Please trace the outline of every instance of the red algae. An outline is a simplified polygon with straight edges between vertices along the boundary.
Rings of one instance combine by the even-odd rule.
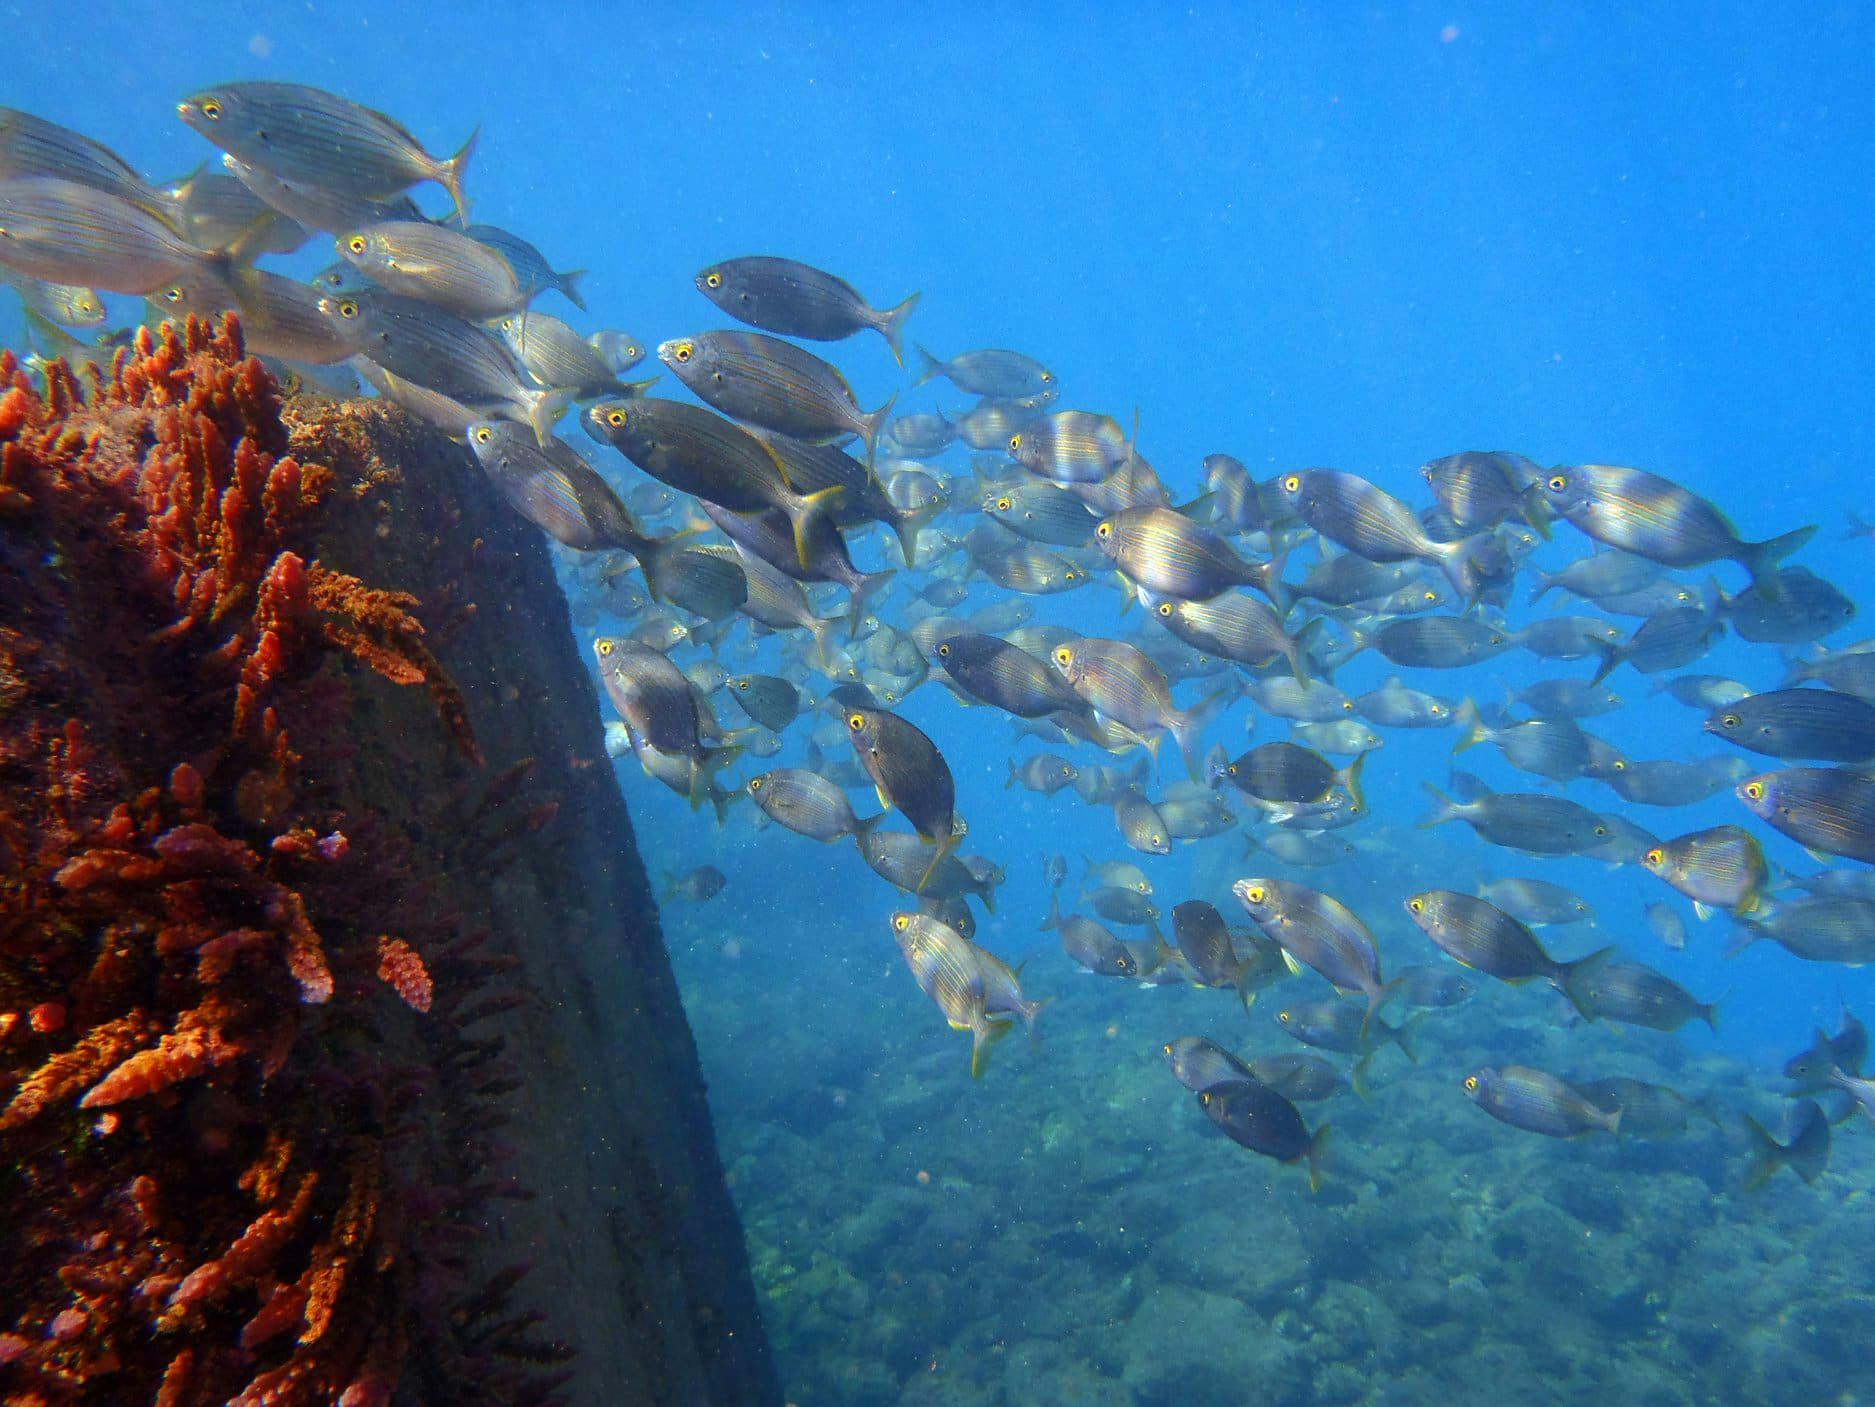
[[[459,1015],[510,1001],[472,935],[430,901],[408,844],[337,806],[322,779],[345,760],[345,662],[434,700],[440,745],[479,759],[465,704],[426,641],[417,598],[322,566],[313,534],[339,484],[331,470],[291,455],[277,385],[243,347],[233,318],[146,330],[86,387],[60,362],[37,388],[10,353],[0,354],[0,761],[0,1185],[9,1251],[0,1269],[0,1400],[8,1404],[155,1402],[161,1407],[387,1405],[395,1394],[465,1404],[550,1401],[557,1350],[504,1308],[513,1279],[469,1274],[497,1118],[476,1089],[499,1087],[488,1039],[463,1038]]]

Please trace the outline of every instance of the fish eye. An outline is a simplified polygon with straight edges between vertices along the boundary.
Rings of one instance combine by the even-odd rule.
[[[1428,589],[1423,592],[1423,598],[1426,602],[1431,603],[1435,602],[1439,599],[1436,591]]]
[[[613,653],[615,647],[611,641],[607,640],[603,640],[597,643],[597,653],[603,657],[608,656]]]
[[[1012,454],[1019,449],[1022,441],[1022,437],[1020,433],[1016,433],[1011,436],[1007,446]]]
[[[1283,491],[1293,494],[1299,491],[1302,482],[1299,475],[1289,474],[1283,479],[1281,485]]]
[[[1604,837],[1609,834],[1608,829],[1605,825],[1597,825],[1593,830],[1593,834],[1599,837]]]
[[[942,657],[948,657],[951,651],[950,644],[947,642],[940,644],[937,648],[937,653]]]
[[[183,291],[181,285],[172,285],[163,290],[162,296],[164,300],[173,304],[182,301]]]
[[[1073,655],[1071,648],[1063,646],[1056,649],[1053,656],[1058,665],[1066,666],[1072,663]]]
[[[749,789],[753,792],[760,791],[765,780],[761,777],[755,777],[750,780],[749,785]]]
[[[1158,614],[1163,618],[1170,619],[1173,614],[1173,608],[1169,601],[1161,604],[1156,608]]]
[[[1252,903],[1262,903],[1267,893],[1261,886],[1253,886],[1246,891],[1245,897]]]
[[[1353,702],[1344,700],[1341,707],[1344,712],[1351,712],[1354,708]]]
[[[1054,373],[1047,371],[1043,371],[1040,378],[1043,384],[1050,384],[1055,380]]]
[[[707,287],[711,289],[719,288],[723,282],[723,278],[719,272],[713,270],[706,273],[704,281]]]
[[[338,306],[338,310],[341,317],[347,319],[354,319],[358,315],[359,309],[356,302],[348,299],[341,302]]]
[[[903,931],[909,927],[909,918],[905,915],[901,914],[896,916],[893,921],[895,929],[899,931]]]
[[[1443,705],[1434,703],[1429,708],[1429,713],[1435,717],[1443,716],[1446,711]]]
[[[1233,777],[1238,775],[1238,768],[1237,764],[1233,763],[1228,765],[1225,769],[1226,774]]]
[[[1143,894],[1148,892],[1148,882],[1142,881],[1135,886],[1138,891]]]
[[[492,438],[492,431],[487,427],[480,427],[475,432],[475,437],[478,443],[485,444],[489,442]]]
[[[1560,492],[1568,486],[1568,478],[1564,475],[1558,474],[1550,477],[1547,487],[1553,492]]]
[[[1408,900],[1408,907],[1411,912],[1416,914],[1424,911],[1425,903],[1422,898],[1416,897]]]
[[[996,501],[996,511],[1009,511],[1013,506],[1011,498],[1007,496],[1001,496]]]
[[[211,121],[218,121],[222,114],[222,106],[220,102],[212,98],[203,100],[199,106],[199,110],[204,117]]]
[[[367,240],[361,235],[355,234],[347,240],[347,249],[354,254],[363,254],[367,247]]]
[[[1664,859],[1664,853],[1661,848],[1655,847],[1646,852],[1643,858],[1643,863],[1651,868],[1660,865]]]
[[[673,359],[680,363],[687,363],[691,358],[693,354],[692,344],[686,342],[677,344],[673,351]]]
[[[607,424],[615,428],[623,428],[628,422],[628,418],[625,412],[617,409],[607,411],[605,417]]]
[[[1465,1089],[1469,1092],[1475,1092],[1479,1084],[1478,1076],[1472,1075],[1466,1077],[1463,1083]]]
[[[1736,728],[1741,726],[1742,721],[1739,715],[1735,713],[1728,713],[1721,720],[1722,726],[1728,728]]]
[[[1103,522],[1096,527],[1096,536],[1102,540],[1109,538],[1112,534],[1112,526],[1110,522]]]
[[[862,714],[855,713],[848,716],[847,722],[849,729],[856,732],[862,730],[865,725],[865,720]]]
[[[1173,1050],[1171,1044],[1167,1043],[1162,1046],[1162,1050],[1165,1055],[1170,1056]]]
[[[732,686],[745,692],[749,686],[747,679],[732,681]]]
[[[1277,1019],[1280,1023],[1287,1024],[1293,1019],[1291,1011],[1285,1009],[1277,1013]]]
[[[1753,781],[1747,783],[1744,788],[1744,793],[1747,798],[1754,801],[1761,800],[1766,792],[1764,786],[1761,782]]]

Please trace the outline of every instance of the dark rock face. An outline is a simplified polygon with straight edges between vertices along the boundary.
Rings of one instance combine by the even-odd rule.
[[[441,745],[418,690],[371,687],[354,701],[359,797],[448,857],[449,904],[476,916],[514,959],[526,1000],[502,1020],[513,1089],[504,1136],[514,1155],[513,1175],[536,1199],[503,1205],[494,1228],[503,1259],[533,1262],[517,1297],[543,1310],[547,1328],[571,1342],[576,1403],[762,1404],[780,1399],[747,1268],[741,1234],[718,1161],[697,1054],[670,969],[652,888],[604,747],[600,702],[581,659],[543,537],[498,499],[469,454],[383,402],[292,403],[294,452],[332,466],[342,481],[370,487],[331,517],[318,545],[323,560],[419,595],[430,643],[460,690],[487,766],[476,774]]]

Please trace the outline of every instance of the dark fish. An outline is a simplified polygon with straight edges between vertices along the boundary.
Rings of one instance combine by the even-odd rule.
[[[1568,993],[1578,1010],[1589,1019],[1598,1018],[1671,1032],[1695,1017],[1717,1030],[1717,1003],[1702,1003],[1668,977],[1645,965],[1614,960],[1612,950],[1605,950],[1575,964],[1567,980]]]
[[[901,337],[904,323],[920,299],[916,292],[891,309],[874,309],[850,284],[834,275],[793,260],[769,256],[746,256],[723,261],[698,273],[694,285],[721,310],[740,321],[768,332],[820,341],[839,341],[869,327],[885,337],[897,363],[903,365]]]
[[[1228,929],[1217,909],[1204,900],[1187,900],[1172,909],[1173,934],[1178,947],[1202,985],[1213,987],[1235,987],[1242,969]]]
[[[1587,851],[1608,837],[1609,827],[1597,813],[1564,798],[1534,793],[1497,793],[1480,788],[1477,795],[1456,802],[1428,783],[1422,785],[1435,801],[1435,811],[1421,826],[1432,827],[1454,819],[1463,820],[1490,843],[1535,854],[1569,854]]]
[[[1479,897],[1511,914],[1521,922],[1532,926],[1563,925],[1585,920],[1593,921],[1595,916],[1592,907],[1572,891],[1558,884],[1534,878],[1503,878],[1479,885]]]
[[[1101,918],[1107,921],[1134,926],[1142,926],[1156,919],[1160,910],[1147,898],[1131,887],[1117,886],[1099,886],[1088,889],[1082,896],[1083,900]]]
[[[1822,895],[1778,904],[1767,913],[1737,919],[1725,956],[1733,956],[1757,940],[1770,939],[1795,956],[1808,961],[1860,966],[1875,963],[1875,900]]]
[[[1124,576],[1147,591],[1188,601],[1209,600],[1233,586],[1256,587],[1279,606],[1288,605],[1279,580],[1281,565],[1279,558],[1254,565],[1243,560],[1219,537],[1176,511],[1161,507],[1130,508],[1101,520],[1094,530],[1096,545]]]
[[[1019,717],[1041,718],[1063,711],[1080,712],[1085,706],[1080,696],[1067,686],[1060,673],[1033,656],[995,636],[962,631],[937,642],[931,658],[969,695]]]
[[[1831,1086],[1831,1075],[1838,1071],[1860,1077],[1868,1052],[1869,1042],[1866,1028],[1844,1003],[1837,1034],[1831,1035],[1818,1026],[1811,1046],[1789,1059],[1782,1068],[1783,1077],[1793,1083],[1792,1094],[1816,1094],[1826,1092]]]
[[[1649,903],[1642,912],[1650,931],[1668,948],[1675,951],[1685,950],[1688,937],[1685,921],[1679,911],[1667,903]]]
[[[1396,665],[1419,668],[1456,668],[1478,663],[1502,653],[1510,644],[1505,633],[1473,616],[1423,615],[1393,621],[1357,641],[1357,649],[1372,648]]]
[[[751,778],[747,785],[748,793],[762,812],[785,828],[824,843],[855,833],[859,822],[842,788],[815,772],[801,768],[782,768]]]
[[[1019,398],[1033,396],[1054,387],[1056,379],[1054,373],[1034,359],[1021,353],[1000,349],[987,349],[965,352],[942,362],[919,346],[921,371],[913,386],[922,385],[941,375],[965,393],[998,398]]]
[[[1399,970],[1390,985],[1395,995],[1410,1006],[1423,1009],[1445,1009],[1463,1004],[1473,995],[1474,989],[1461,975],[1427,965],[1415,965]]]
[[[1214,1042],[1201,1037],[1181,1037],[1162,1045],[1161,1050],[1175,1077],[1189,1091],[1197,1095],[1217,1085],[1233,1081],[1255,1081],[1245,1063]]]
[[[652,598],[673,605],[711,622],[719,622],[740,612],[747,602],[749,593],[749,576],[736,549],[719,545],[679,546],[669,539],[648,556],[639,558]]]
[[[1577,1000],[1570,984],[1573,975],[1611,949],[1571,963],[1554,959],[1525,925],[1487,901],[1457,891],[1433,890],[1410,897],[1404,904],[1413,922],[1442,950],[1464,966],[1512,984],[1538,978],[1553,985],[1573,1002]]]
[[[1720,597],[1719,610],[1740,638],[1756,642],[1798,644],[1816,641],[1847,624],[1855,615],[1855,604],[1833,585],[1800,566],[1778,570],[1770,586],[1753,585],[1733,597]]]
[[[1743,1180],[1743,1190],[1752,1191],[1764,1186],[1781,1168],[1789,1167],[1807,1184],[1814,1183],[1827,1168],[1830,1146],[1830,1124],[1820,1107],[1814,1100],[1804,1099],[1793,1106],[1787,1121],[1786,1140],[1781,1143],[1749,1114],[1741,1116],[1751,1150],[1752,1160]]]
[[[596,402],[585,414],[585,424],[596,439],[614,446],[638,467],[670,487],[734,513],[755,513],[772,508],[785,513],[793,530],[798,559],[803,565],[813,560],[812,539],[815,525],[842,490],[833,487],[802,495],[789,488],[775,454],[759,440],[716,414],[687,404],[647,397],[633,400]]]
[[[1291,882],[1262,876],[1235,881],[1231,891],[1267,937],[1282,948],[1295,971],[1303,964],[1315,970],[1341,993],[1361,993],[1366,997],[1368,1018],[1372,1019],[1391,993],[1381,974],[1379,956],[1372,934],[1352,911],[1328,894]]]
[[[1292,1103],[1275,1090],[1257,1081],[1238,1081],[1209,1087],[1197,1096],[1212,1122],[1237,1144],[1286,1164],[1306,1162],[1311,1191],[1319,1190],[1321,1179],[1320,1163],[1329,1128],[1325,1123],[1311,1133]]]
[[[1337,768],[1318,753],[1284,740],[1260,745],[1223,764],[1216,774],[1207,778],[1213,786],[1227,782],[1249,796],[1270,802],[1320,803],[1338,789],[1346,792],[1357,806],[1362,804],[1360,777],[1366,754],[1361,754],[1345,767]]]
[[[466,221],[468,205],[461,183],[476,142],[475,133],[454,156],[444,161],[431,156],[407,129],[384,114],[318,89],[289,83],[251,81],[232,83],[195,93],[178,106],[178,114],[186,125],[235,158],[286,179],[301,181],[341,194],[372,198],[390,197],[426,180],[439,182],[449,192],[458,218]]]
[[[1009,776],[1005,784],[1006,788],[1019,784],[1028,790],[1046,795],[1052,795],[1074,782],[1079,772],[1073,763],[1058,755],[1044,752],[1033,756],[1018,764],[1013,759],[1008,760]]]
[[[1077,914],[1064,914],[1060,908],[1057,895],[1051,894],[1049,918],[1041,925],[1044,930],[1052,929],[1057,932],[1064,952],[1078,964],[1097,975],[1135,977],[1139,975],[1139,963],[1126,945],[1102,925]]]
[[[695,395],[726,415],[799,440],[822,443],[850,434],[859,435],[870,449],[891,408],[890,402],[871,413],[861,412],[852,389],[838,369],[804,349],[762,333],[717,331],[667,341],[658,347],[658,357]]]
[[[1252,1077],[1294,1102],[1308,1102],[1328,1099],[1348,1084],[1331,1063],[1317,1056],[1299,1052],[1269,1054],[1256,1057],[1245,1063]]]
[[[800,712],[803,703],[800,691],[792,682],[779,676],[746,674],[729,677],[727,684],[730,696],[752,721],[775,732],[783,731]]]
[[[1417,1062],[1417,1053],[1412,1043],[1420,1017],[1411,1018],[1397,1027],[1388,1024],[1382,1016],[1368,1016],[1362,1005],[1335,998],[1291,1002],[1276,1013],[1276,1021],[1290,1036],[1317,1048],[1369,1058],[1388,1044],[1397,1044],[1411,1061]]]
[[[532,433],[508,422],[471,423],[466,433],[469,447],[495,487],[516,511],[561,543],[580,552],[612,547],[632,553],[643,562],[654,554],[659,544],[648,538],[606,482],[567,445],[554,436],[546,449],[537,444]]]
[[[706,902],[720,893],[727,884],[727,876],[714,866],[704,865],[683,874],[667,878],[663,893],[664,899],[679,898],[692,902]]]
[[[1795,688],[1750,695],[1717,708],[1704,720],[1703,730],[1749,750],[1774,757],[1812,759],[1831,762],[1857,763],[1875,760],[1875,705],[1857,696],[1826,689]]]
[[[629,639],[602,636],[593,642],[602,684],[621,717],[651,746],[664,753],[694,757],[701,751],[696,698],[686,678],[661,651]]]
[[[1620,1112],[1622,1136],[1654,1140],[1670,1139],[1685,1134],[1695,1113],[1710,1121],[1716,1122],[1712,1114],[1702,1106],[1669,1087],[1631,1078],[1617,1076],[1576,1082],[1575,1088],[1599,1108]]]
[[[955,787],[950,769],[930,738],[914,725],[886,710],[855,706],[846,711],[845,720],[851,742],[860,761],[876,786],[881,806],[901,810],[922,837],[937,848],[931,862],[931,870],[958,845]]]
[[[892,570],[863,574],[853,564],[844,539],[829,515],[812,514],[798,540],[793,524],[783,509],[737,514],[705,500],[702,504],[704,514],[727,536],[740,554],[758,559],[770,569],[800,582],[834,582],[848,590],[850,601],[845,617],[849,635],[856,634],[859,621],[866,615],[866,601],[893,579]],[[827,502],[809,493],[801,501]]]
[[[972,1078],[981,1077],[990,1047],[1008,1030],[1012,1022],[992,1017],[988,1011],[985,975],[974,944],[933,917],[917,912],[900,911],[891,916],[891,926],[899,948],[920,989],[936,1003],[952,1029],[972,1032]]]
[[[1373,562],[1385,563],[1421,559],[1439,566],[1462,599],[1471,600],[1487,585],[1508,575],[1511,565],[1502,547],[1487,532],[1444,544],[1433,539],[1409,506],[1361,477],[1335,470],[1314,469],[1286,475],[1279,481],[1301,519],[1327,539]]]
[[[1619,1109],[1603,1109],[1574,1086],[1553,1075],[1524,1066],[1485,1067],[1464,1078],[1464,1088],[1470,1099],[1494,1118],[1515,1128],[1557,1138],[1570,1138],[1598,1130],[1619,1134],[1622,1116]]]
[[[860,819],[854,832],[858,849],[870,868],[893,886],[922,898],[958,899],[975,894],[989,911],[993,910],[995,885],[975,874],[953,855],[944,856],[933,865],[931,848],[921,835],[912,832],[884,830],[880,825],[884,815]]]
[[[1805,544],[1816,530],[1812,525],[1763,542],[1744,542],[1718,508],[1677,484],[1645,471],[1620,466],[1585,465],[1556,468],[1541,484],[1551,513],[1567,520],[1594,540],[1671,567],[1693,567],[1723,559],[1737,561],[1762,583],[1782,559]]]

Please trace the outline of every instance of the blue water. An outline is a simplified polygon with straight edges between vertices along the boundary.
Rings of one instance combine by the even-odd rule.
[[[882,307],[922,291],[910,336],[942,355],[985,344],[1029,350],[1059,372],[1067,404],[1140,419],[1140,447],[1183,499],[1208,452],[1234,453],[1256,474],[1333,464],[1422,502],[1421,462],[1464,448],[1510,448],[1543,463],[1635,463],[1715,498],[1753,539],[1821,522],[1801,561],[1867,606],[1871,542],[1837,540],[1844,508],[1868,509],[1875,400],[1866,184],[1875,128],[1866,64],[1875,22],[1855,6],[1797,16],[1744,4],[1531,14],[1467,5],[1028,15],[765,8],[729,17],[680,6],[570,7],[527,17],[506,6],[202,6],[113,4],[83,24],[48,6],[9,7],[10,103],[88,131],[155,176],[180,175],[212,155],[171,113],[183,93],[237,75],[312,82],[396,113],[436,152],[482,128],[469,182],[476,216],[530,236],[559,267],[589,267],[590,327],[623,327],[649,344],[723,324],[689,280],[714,259],[769,251],[837,270]],[[1137,991],[1077,973],[1037,924],[1048,903],[1042,857],[1085,855],[1145,865],[1162,909],[1199,893],[1229,910],[1228,880],[1258,869],[1233,836],[1142,858],[1078,798],[1003,790],[1008,727],[927,685],[903,706],[949,759],[974,849],[1010,875],[979,935],[1055,1002],[1039,1052],[1010,1040],[972,1086],[965,1047],[909,983],[884,921],[900,901],[852,852],[734,820],[721,830],[625,762],[618,772],[654,871],[720,866],[725,894],[667,915],[782,1366],[799,1401],[1417,1401],[1509,1383],[1565,1401],[1575,1380],[1626,1401],[1707,1401],[1743,1368],[1686,1322],[1589,1315],[1553,1358],[1502,1359],[1551,1300],[1722,1280],[1726,1265],[1816,1255],[1804,1292],[1868,1307],[1866,1264],[1827,1262],[1826,1246],[1851,1243],[1872,1170],[1865,1127],[1843,1126],[1832,1172],[1812,1190],[1787,1175],[1754,1202],[1733,1195],[1739,1142],[1708,1132],[1689,1156],[1549,1143],[1493,1125],[1463,1100],[1457,1081],[1485,1057],[1647,1075],[1774,1114],[1775,1067],[1839,1008],[1875,995],[1864,972],[1802,964],[1767,943],[1726,962],[1722,919],[1670,954],[1639,923],[1642,904],[1674,897],[1641,870],[1497,852],[1457,826],[1422,832],[1421,780],[1444,783],[1450,736],[1393,732],[1370,764],[1360,864],[1306,875],[1368,917],[1389,954],[1429,955],[1398,906],[1414,890],[1519,873],[1573,885],[1597,906],[1597,928],[1550,933],[1568,954],[1612,941],[1722,1005],[1721,1033],[1565,1030],[1536,994],[1492,988],[1436,1031],[1420,1068],[1395,1061],[1374,1103],[1339,1112],[1346,1201],[1311,1202],[1298,1177],[1215,1139],[1155,1061],[1161,1040],[1204,1031],[1238,1047],[1282,1048],[1264,1007],[1245,1018],[1223,993]],[[1204,1290],[1251,1309],[1218,1333],[1329,1338],[1322,1285],[1380,1300],[1434,1262],[1484,1336],[1462,1351],[1403,1312],[1388,1347],[1313,1355],[1296,1388],[1153,1374],[1154,1305],[1192,1256],[1162,1252],[1228,1198],[1249,1265],[1271,1217],[1306,1247],[1289,1300],[1217,1271]],[[1448,1230],[1415,1214],[1357,1220],[1358,1208],[1438,1194],[1501,1212],[1517,1189],[1566,1207],[1571,1184],[1628,1208],[1605,1232],[1635,1250],[1619,1267],[1506,1272],[1524,1253],[1483,1236],[1454,1261]],[[1875,1390],[1797,1318],[1750,1328],[1754,1402]],[[1625,668],[1613,678],[1631,706],[1587,726],[1638,758],[1714,755],[1696,719]],[[1536,677],[1588,673],[1515,654],[1454,674],[1406,673],[1416,687],[1489,701]],[[1728,793],[1677,811],[1624,807],[1595,782],[1565,792],[1669,835],[1748,818]],[[1147,627],[1104,583],[1038,606],[1038,617],[1104,636]],[[871,334],[828,348],[868,408],[909,384]],[[1696,667],[1771,688],[1783,678],[1775,649],[1728,640]],[[914,1212],[877,1237],[854,1227],[931,1188],[970,1214]],[[624,624],[569,562],[585,632]],[[1545,789],[1483,748],[1467,761],[1499,788]],[[903,396],[898,409],[965,409],[969,399],[940,383]],[[1252,739],[1239,703],[1206,736],[1237,752]],[[1009,1346],[1047,1342],[1068,1362],[1016,1371]],[[1356,693],[1399,670],[1365,657],[1336,681]],[[1563,526],[1536,561],[1557,568],[1586,545]],[[1755,822],[1774,861],[1805,874],[1813,862]],[[724,656],[731,670],[775,667],[774,645]],[[318,242],[277,268],[306,274],[332,257]],[[1061,1306],[1062,1323],[1035,1324],[1024,1287]],[[1576,1377],[1613,1354],[1628,1375]],[[593,451],[622,486],[635,478],[612,453]],[[855,552],[865,566],[888,561],[877,536]],[[962,612],[1000,598],[980,581]]]

